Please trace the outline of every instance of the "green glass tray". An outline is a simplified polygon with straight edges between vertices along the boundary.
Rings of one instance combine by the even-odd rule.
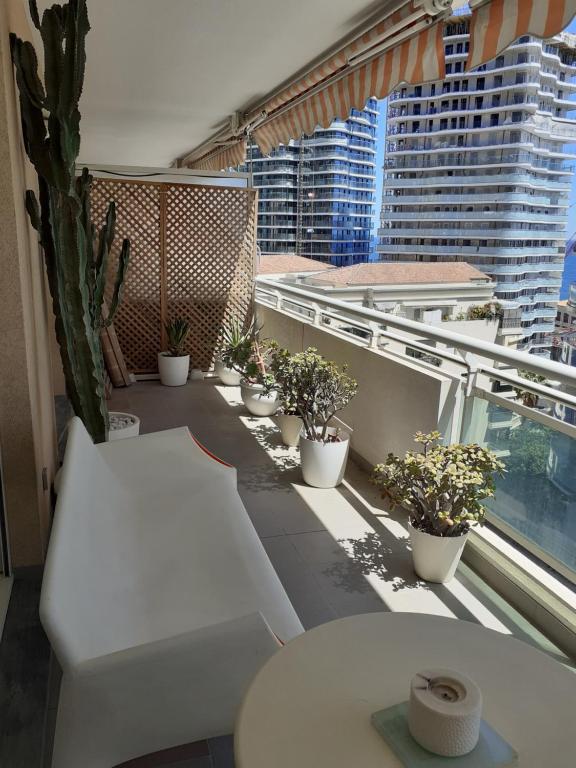
[[[408,701],[373,713],[371,718],[372,724],[406,768],[445,768],[449,765],[453,768],[506,768],[517,765],[518,754],[486,721],[482,720],[479,741],[476,747],[468,755],[457,757],[444,757],[433,754],[422,747],[413,739],[409,731],[407,719]]]

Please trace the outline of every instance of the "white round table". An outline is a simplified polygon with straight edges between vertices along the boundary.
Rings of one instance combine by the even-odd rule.
[[[253,681],[243,703],[236,726],[235,749],[236,768],[399,768],[401,764],[369,722],[374,711],[408,700],[410,678],[421,669],[438,667],[459,670],[477,682],[484,696],[483,716],[519,753],[519,768],[568,768],[576,765],[576,674],[544,654],[515,639],[468,622],[422,614],[392,613],[371,613],[326,623],[294,639],[268,661]]]

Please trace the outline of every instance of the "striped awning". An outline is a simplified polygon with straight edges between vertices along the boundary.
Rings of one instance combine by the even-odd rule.
[[[228,144],[211,151],[199,159],[194,161],[193,167],[200,170],[217,171],[221,171],[236,167],[244,163],[246,159],[247,145],[246,140],[243,138],[234,143]]]
[[[531,34],[543,39],[550,38],[564,30],[576,14],[576,0],[491,0],[474,9],[470,25],[470,49],[466,69],[471,69],[489,61],[494,58],[519,37],[525,34]]]
[[[362,110],[371,96],[382,100],[399,82],[417,83],[444,78],[445,73],[443,45],[443,23],[430,23],[430,19],[423,23],[422,2],[413,0],[358,38],[304,77],[274,97],[264,108],[270,117],[252,133],[263,154],[269,154],[274,147],[305,134],[311,134],[317,126],[328,127],[335,118],[346,119],[353,108]],[[414,36],[369,59],[370,47],[388,36],[392,39],[397,29],[409,26],[414,19]],[[350,64],[363,52],[367,53],[366,61]]]

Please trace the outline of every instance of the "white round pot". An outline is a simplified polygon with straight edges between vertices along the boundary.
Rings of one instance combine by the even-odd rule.
[[[410,524],[410,537],[414,569],[417,575],[424,580],[436,583],[446,583],[453,578],[458,565],[469,534],[453,537],[439,537],[417,530]]]
[[[275,390],[265,395],[263,385],[259,384],[253,384],[243,380],[240,385],[241,387],[241,394],[242,400],[247,409],[252,415],[262,417],[273,416],[279,407],[278,394]]]
[[[204,380],[205,376],[205,374],[202,370],[197,368],[193,368],[190,372],[190,380]]]
[[[215,373],[220,379],[222,384],[226,386],[239,386],[242,376],[242,374],[233,369],[226,366],[221,358],[216,358],[214,368]]]
[[[277,424],[281,432],[283,444],[290,447],[295,447],[299,444],[300,436],[303,424],[302,419],[296,415],[278,414],[275,418]]]
[[[140,419],[136,416],[132,414],[121,412],[109,411],[110,426],[108,434],[108,441],[112,441],[132,437],[138,436],[140,428]]]
[[[347,432],[340,430],[338,434],[340,438],[339,442],[324,443],[320,441],[309,440],[303,432],[300,437],[300,453],[303,479],[309,485],[319,488],[333,488],[340,484],[343,480],[349,449],[350,437]],[[336,430],[330,427],[329,434],[335,434]]]
[[[190,355],[173,356],[166,352],[162,352],[158,354],[158,366],[161,383],[166,386],[181,386],[186,384],[188,377],[190,361]]]

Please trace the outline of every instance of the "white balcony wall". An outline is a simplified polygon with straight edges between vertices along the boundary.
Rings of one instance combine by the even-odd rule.
[[[419,360],[413,363],[405,358],[400,361],[391,349],[373,350],[354,342],[350,336],[343,337],[333,330],[303,322],[286,313],[258,304],[258,317],[263,326],[263,337],[276,339],[280,345],[295,353],[311,346],[317,348],[322,355],[340,365],[348,364],[348,373],[358,381],[358,394],[340,417],[341,421],[352,430],[352,448],[356,455],[371,465],[383,460],[390,451],[401,454],[414,447],[413,436],[418,430],[426,432],[437,429],[449,436],[458,425],[458,417],[453,421],[453,415],[460,412],[461,385],[458,375],[439,370]]]

